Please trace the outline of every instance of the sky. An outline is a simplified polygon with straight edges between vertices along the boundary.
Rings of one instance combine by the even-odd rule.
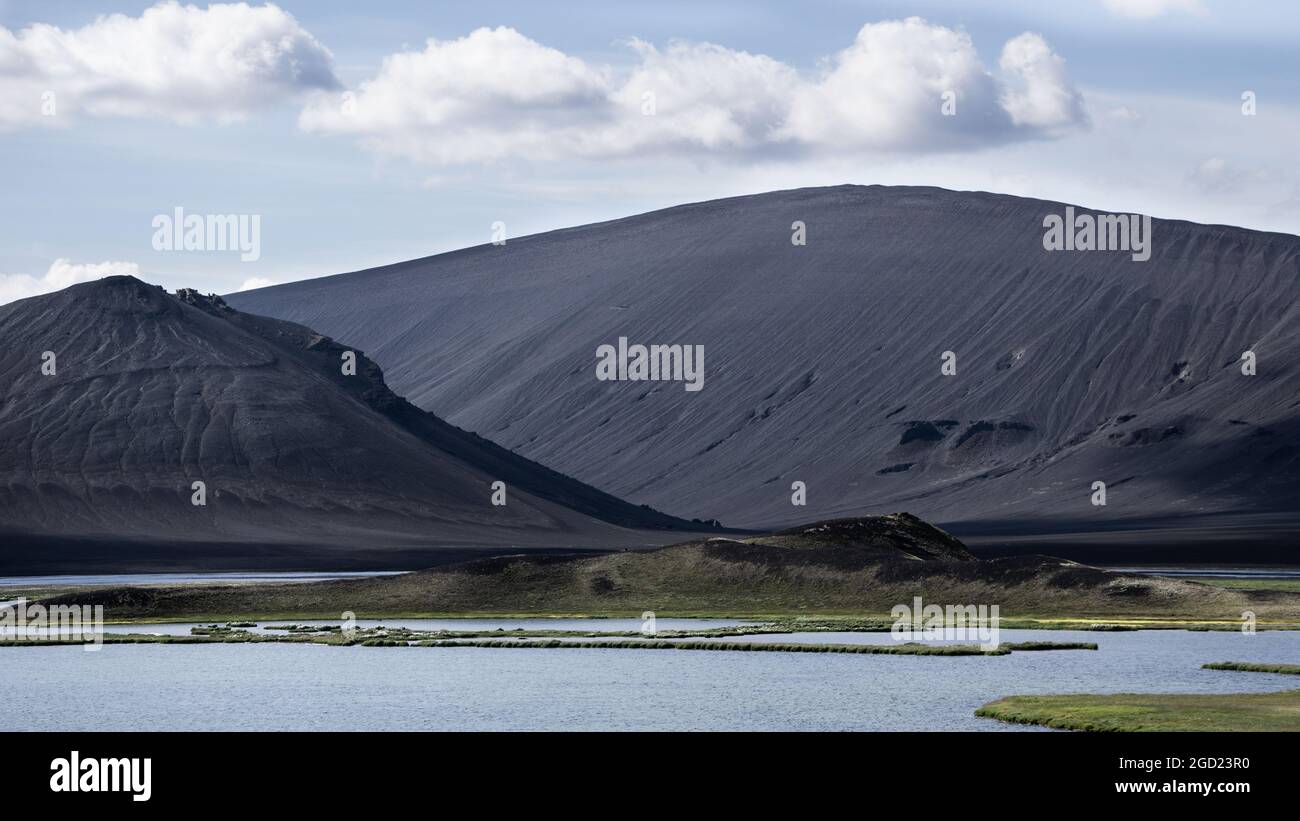
[[[0,1],[0,303],[122,272],[162,285],[220,293],[373,267],[508,237],[636,214],[677,204],[780,189],[849,183],[933,185],[1058,200],[1100,209],[1300,234],[1300,168],[1294,160],[1300,121],[1300,3],[1213,0],[1080,0],[1076,2],[565,2],[281,2],[275,5]],[[193,219],[232,214],[258,226],[255,248],[170,247],[161,235],[178,208]]]

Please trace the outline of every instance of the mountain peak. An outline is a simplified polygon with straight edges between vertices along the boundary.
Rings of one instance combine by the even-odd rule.
[[[434,551],[475,546],[603,547],[654,544],[705,528],[621,500],[537,464],[419,410],[388,389],[381,372],[364,354],[298,324],[235,311],[221,297],[183,288],[173,295],[130,276],[114,276],[21,301],[0,309],[0,506],[0,531],[15,550],[0,553],[0,565],[52,568],[67,551],[110,542],[121,561],[133,550],[156,556],[201,542],[208,551],[258,564],[267,549],[314,557],[301,561],[320,566],[320,551],[338,551],[344,561],[360,561],[364,550]],[[41,367],[50,353],[53,370]]]
[[[222,297],[216,294],[209,294],[205,295],[196,289],[190,288],[180,288],[174,294],[175,298],[184,303],[214,314],[233,313],[234,309],[229,306]]]

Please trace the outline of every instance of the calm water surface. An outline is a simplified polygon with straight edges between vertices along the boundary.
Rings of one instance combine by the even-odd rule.
[[[238,583],[252,583],[271,582],[282,583],[320,581],[338,579],[395,575],[400,575],[401,571],[357,571],[350,572],[230,572],[188,573],[108,574],[58,575],[36,576],[0,576],[0,587],[97,586],[115,586]]]
[[[783,730],[1024,730],[972,716],[979,705],[1005,694],[1092,692],[1264,692],[1300,687],[1294,676],[1200,670],[1208,661],[1300,662],[1300,633],[1264,632],[1253,635],[1175,631],[1108,633],[1003,630],[1003,641],[1047,639],[1098,642],[1100,651],[1023,652],[1001,657],[927,657],[687,651],[443,648],[340,648],[304,645],[119,645],[88,653],[77,647],[0,648],[0,730],[275,729],[403,730],[758,729]],[[822,633],[728,639],[755,641],[893,642],[888,634]],[[574,620],[501,621],[503,627],[570,629]],[[596,629],[637,629],[638,621],[592,620]],[[477,630],[492,620],[447,620],[450,626]],[[131,630],[159,632],[188,626],[136,626]],[[419,620],[407,624],[426,628],[435,622]],[[660,619],[658,627],[665,629],[676,620]]]
[[[1178,567],[1168,566],[1154,567],[1112,566],[1105,568],[1118,572],[1171,577],[1215,578],[1259,580],[1300,579],[1300,568],[1288,567],[1264,568],[1260,567],[1216,567],[1212,566]]]

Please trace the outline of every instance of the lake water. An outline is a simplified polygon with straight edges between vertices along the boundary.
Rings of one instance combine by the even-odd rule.
[[[274,582],[279,583],[305,582],[376,576],[400,575],[402,571],[357,571],[353,572],[225,572],[191,573],[101,574],[30,576],[0,576],[0,587],[117,586],[145,586],[189,584],[254,583]]]
[[[1184,567],[1163,566],[1158,567],[1111,566],[1104,569],[1118,572],[1179,578],[1209,578],[1263,580],[1300,579],[1300,568],[1290,567],[1228,567],[1206,566]]]
[[[473,648],[342,648],[305,645],[116,645],[91,653],[76,647],[0,648],[0,730],[633,730],[1030,730],[972,716],[978,706],[1001,695],[1084,692],[1261,692],[1300,688],[1296,676],[1200,670],[1209,661],[1300,662],[1300,632],[1263,632],[1255,634],[1166,631],[1106,633],[1003,630],[1002,641],[1052,640],[1097,642],[1100,651],[1021,652],[999,657],[922,657],[820,654],[558,649],[528,650]],[[591,620],[595,627],[574,627],[573,620],[445,620],[454,628],[635,629],[639,621]],[[888,633],[819,633],[727,639],[754,641],[893,642]],[[135,626],[132,631],[161,632],[188,626]],[[408,626],[429,627],[430,620],[412,620]],[[662,630],[678,621],[659,619]]]
[[[357,628],[383,627],[430,631],[440,630],[457,631],[501,631],[504,635],[516,630],[535,631],[544,630],[555,631],[628,632],[641,630],[642,621],[638,619],[521,618],[513,619],[396,619],[357,619],[354,624]],[[120,633],[148,633],[164,635],[190,635],[192,627],[201,623],[164,623],[160,624],[105,624],[105,632]],[[660,618],[656,621],[656,630],[704,630],[758,623],[724,619],[688,619]],[[304,619],[283,621],[259,621],[256,628],[248,628],[250,632],[284,635],[283,631],[268,630],[267,626],[296,624],[325,626],[342,624],[337,620],[321,620]]]

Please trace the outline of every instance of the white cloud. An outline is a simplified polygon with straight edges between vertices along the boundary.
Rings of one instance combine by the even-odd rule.
[[[1128,105],[1116,105],[1105,109],[1101,112],[1100,119],[1107,123],[1119,125],[1137,125],[1142,123],[1146,117],[1142,112]]]
[[[374,152],[440,166],[518,159],[536,160],[628,156],[658,151],[713,152],[786,152],[812,148],[897,151],[939,150],[1054,135],[1086,122],[1082,99],[1067,77],[1063,62],[1039,35],[1025,33],[1006,44],[997,76],[982,66],[968,33],[912,19],[864,25],[851,46],[829,59],[819,75],[807,78],[781,61],[708,43],[673,42],[661,49],[637,39],[629,42],[637,62],[627,70],[596,66],[536,42],[509,28],[482,28],[454,41],[429,40],[422,51],[389,55],[376,76],[349,93],[317,95],[300,114],[300,126],[307,131],[355,135]],[[942,95],[955,92],[958,114],[948,118],[941,113]]]
[[[276,285],[277,283],[273,280],[261,277],[252,277],[245,280],[236,290],[239,292],[257,289]]]
[[[706,43],[672,42],[663,51],[644,41],[634,40],[629,43],[641,62],[609,95],[619,127],[602,129],[596,149],[608,154],[624,153],[646,147],[691,146],[705,149],[752,148],[773,140],[776,125],[785,115],[791,98],[800,91],[800,79],[793,69],[773,59]]]
[[[1207,11],[1201,0],[1102,0],[1102,4],[1108,11],[1121,16],[1140,19],[1148,19],[1172,13],[1182,13],[1198,15],[1204,15]]]
[[[1276,181],[1274,176],[1257,169],[1245,169],[1230,163],[1222,157],[1214,156],[1203,160],[1188,176],[1188,181],[1203,193],[1217,195],[1236,193],[1250,187],[1266,185]]]
[[[585,135],[570,119],[573,112],[604,104],[609,79],[580,60],[532,41],[511,28],[479,28],[466,37],[448,41],[428,40],[424,51],[388,55],[375,79],[362,83],[356,92],[318,96],[300,115],[300,125],[306,130],[357,134],[382,151],[441,164],[481,161],[521,152],[539,155],[576,150]]]
[[[996,81],[980,62],[968,33],[930,24],[918,18],[864,25],[852,45],[831,59],[828,71],[794,100],[787,127],[789,133],[806,142],[841,146],[906,147],[919,148],[941,143],[978,140],[992,132],[1005,132],[1009,126],[1007,114],[997,108]],[[955,93],[956,115],[946,118],[941,111],[942,96],[947,92]]]
[[[100,17],[80,29],[65,29],[38,23],[15,33],[0,26],[0,127],[61,124],[80,115],[152,117],[187,123],[206,121],[230,122],[307,90],[337,88],[330,53],[289,14],[274,5],[218,4],[202,9],[169,0],[146,9],[138,18],[117,14]]]
[[[1006,43],[998,62],[1007,83],[999,101],[1015,124],[1041,130],[1047,133],[1074,126],[1086,119],[1082,96],[1072,87],[1065,69],[1065,61],[1053,52],[1040,34],[1024,33]]]
[[[0,305],[17,300],[62,289],[75,284],[117,275],[141,276],[140,266],[134,262],[110,261],[95,263],[73,263],[66,259],[61,258],[54,261],[43,276],[34,276],[23,274],[0,274]]]

